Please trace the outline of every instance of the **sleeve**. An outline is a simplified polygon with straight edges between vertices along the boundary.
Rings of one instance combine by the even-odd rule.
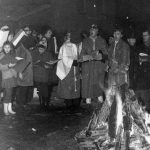
[[[21,57],[24,58],[23,60],[17,63],[16,66],[14,68],[16,72],[22,72],[24,69],[29,63],[31,63],[31,58],[30,58],[31,56],[29,56],[29,52],[28,52],[29,51],[24,48],[24,47],[22,47],[23,49],[21,49],[21,52],[19,56]],[[30,55],[31,55],[31,54]]]
[[[55,49],[55,54],[58,54],[58,49],[56,37],[53,37],[54,41]]]
[[[102,54],[102,62],[106,63],[106,62],[108,59],[108,46],[105,40],[103,38],[102,42],[101,46],[102,46],[100,50]]]
[[[61,46],[59,51],[58,58],[58,59],[62,59],[63,57],[63,46]]]
[[[78,56],[78,50],[76,45],[74,43],[73,46],[73,50],[75,58],[73,59],[77,60]]]
[[[128,45],[126,44],[124,47],[123,52],[122,56],[123,55],[122,65],[129,66],[130,64],[130,49]]]

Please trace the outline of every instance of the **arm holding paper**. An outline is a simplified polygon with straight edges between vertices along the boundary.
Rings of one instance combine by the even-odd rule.
[[[139,60],[141,63],[144,62],[150,62],[150,55],[149,55],[145,53],[140,53],[139,56]]]
[[[83,62],[95,60],[100,61],[102,60],[102,54],[98,54],[92,53],[92,55],[83,55],[82,58],[79,59],[78,62]]]

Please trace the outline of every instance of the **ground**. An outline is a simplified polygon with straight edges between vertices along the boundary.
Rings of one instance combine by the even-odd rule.
[[[53,106],[50,107],[50,110],[46,112],[42,111],[38,108],[38,103],[34,103],[30,104],[28,108],[22,109],[24,108],[18,108],[16,109],[17,113],[15,116],[7,117],[4,116],[2,110],[2,106],[0,109],[0,150],[78,150],[78,147],[76,142],[74,139],[74,135],[81,130],[86,126],[88,122],[90,117],[89,112],[87,112],[87,108],[83,108],[78,111],[78,113],[72,114],[67,114],[62,111],[66,108],[63,106],[63,102],[58,101],[53,103],[52,102]]]

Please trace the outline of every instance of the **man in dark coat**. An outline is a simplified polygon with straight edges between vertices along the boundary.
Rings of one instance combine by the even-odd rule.
[[[92,27],[90,30],[90,34],[89,38],[88,38],[83,41],[82,48],[81,52],[80,57],[83,62],[82,63],[82,89],[81,94],[82,92],[82,97],[85,98],[87,103],[91,103],[91,99],[96,99],[98,98],[101,102],[103,93],[101,87],[103,87],[104,83],[104,79],[106,66],[105,60],[103,61],[101,60],[106,58],[105,57],[107,54],[107,45],[105,40],[100,36],[98,36],[98,29],[96,25],[92,25]]]
[[[127,43],[122,40],[122,33],[121,29],[117,28],[114,32],[114,41],[110,46],[108,52],[109,68],[109,86],[115,85],[120,86],[126,83],[129,83],[128,76],[128,72],[127,72],[129,67],[130,61],[130,49]]]
[[[146,106],[149,111],[150,107],[150,81],[149,83],[150,75],[150,31],[146,29],[142,34],[143,38],[143,42],[139,48],[139,64],[137,77],[136,88],[136,93],[139,99],[140,98],[142,101]]]

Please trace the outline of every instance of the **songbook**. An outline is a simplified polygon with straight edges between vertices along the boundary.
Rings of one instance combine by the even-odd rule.
[[[139,60],[141,65],[143,62],[150,62],[150,55],[149,55],[145,53],[140,53],[139,56]]]
[[[46,62],[46,64],[51,65],[55,64],[62,59],[58,59],[56,60],[51,60],[48,62]]]
[[[9,31],[4,31],[0,30],[0,47],[2,47],[4,43],[5,42],[6,42],[8,37]]]
[[[35,66],[43,66],[45,63],[39,60],[38,60],[32,64]]]
[[[101,61],[102,59],[102,55],[100,54],[96,55],[85,55],[81,58],[83,59],[79,59],[78,62],[83,62],[95,60],[97,61]]]
[[[148,56],[148,54],[144,53],[139,53],[139,56]]]
[[[26,34],[25,31],[23,31],[22,29],[20,30],[19,31],[15,36],[12,41],[12,42],[15,47]]]
[[[56,60],[51,60],[47,62],[45,62],[38,60],[34,63],[34,66],[40,66],[47,65],[51,65],[55,64],[62,59],[58,59]]]
[[[84,62],[89,61],[93,59],[91,55],[85,55],[80,59],[78,59],[78,62]]]
[[[15,57],[15,59],[19,61],[19,60],[23,60],[24,58],[19,57]]]

